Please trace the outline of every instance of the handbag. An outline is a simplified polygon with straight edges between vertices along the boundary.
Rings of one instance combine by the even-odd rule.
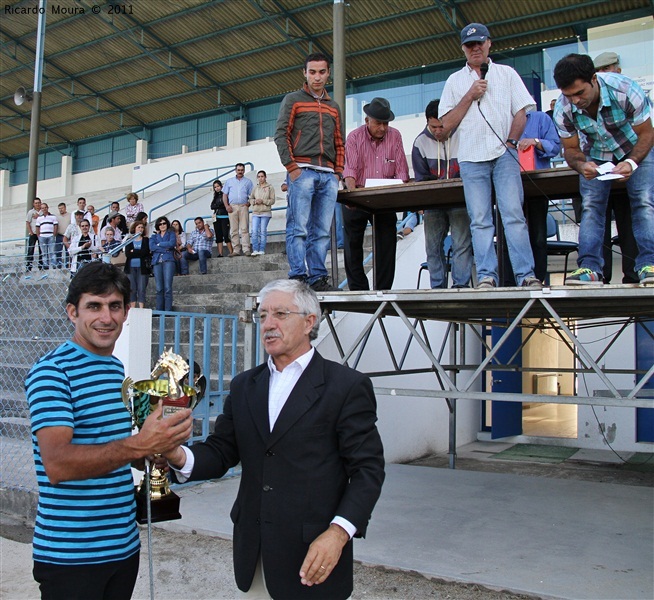
[[[127,260],[124,252],[120,251],[118,255],[114,256],[112,255],[110,259],[111,264],[115,265],[116,266],[125,266]]]

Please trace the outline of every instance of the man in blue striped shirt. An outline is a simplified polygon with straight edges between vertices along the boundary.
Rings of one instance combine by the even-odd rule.
[[[602,285],[602,247],[606,210],[612,181],[599,179],[598,167],[605,162],[616,162],[610,174],[617,175],[625,180],[631,208],[633,232],[639,250],[635,267],[642,285],[654,285],[654,135],[647,96],[636,82],[618,73],[595,73],[595,66],[588,55],[570,54],[559,61],[554,70],[554,78],[562,93],[554,108],[554,120],[561,138],[567,163],[580,174],[580,193],[582,197],[582,212],[579,236],[578,269],[566,277],[567,285]]]
[[[140,541],[135,519],[134,489],[130,463],[173,448],[190,437],[192,426],[191,411],[187,409],[161,420],[161,405],[148,417],[139,433],[131,436],[131,418],[122,401],[121,388],[124,377],[124,366],[112,354],[129,310],[130,284],[125,272],[110,264],[95,262],[82,267],[70,282],[65,311],[75,327],[73,338],[40,359],[31,370],[26,379],[39,498],[33,544],[34,578],[40,585],[42,598],[90,600],[107,598],[130,599],[138,572]]]

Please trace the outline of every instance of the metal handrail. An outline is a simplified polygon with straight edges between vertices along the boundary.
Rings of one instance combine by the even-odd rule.
[[[185,172],[183,177],[184,187],[186,191],[186,176],[189,175],[211,171],[216,171],[216,176],[185,192],[184,197],[184,205],[186,205],[186,194],[205,186],[216,179],[219,179],[227,175],[233,171],[235,171],[235,167],[230,168],[221,174],[219,172],[220,169],[226,169],[229,165],[214,167]],[[244,166],[251,166],[251,172],[254,171],[254,166],[252,162],[244,162]]]
[[[229,392],[229,383],[236,375],[238,339],[238,315],[192,313],[179,311],[169,312],[154,310],[153,321],[158,320],[158,324],[153,323],[153,331],[158,331],[158,354],[162,353],[166,347],[171,347],[174,352],[179,354],[184,346],[186,350],[185,357],[191,366],[197,361],[207,377],[207,385],[204,399],[194,408],[194,416],[201,420],[202,430],[199,435],[195,433],[190,440],[191,444],[205,439],[209,433],[210,420],[222,412],[223,402]],[[212,356],[217,352],[215,372],[211,370]],[[198,335],[202,337],[202,343],[196,348]],[[217,334],[217,338],[212,340],[212,334]],[[169,335],[165,335],[168,326]],[[189,331],[184,331],[187,325]],[[172,331],[169,330],[172,322]],[[215,345],[212,350],[212,341]]]
[[[177,181],[180,181],[181,177],[180,177],[179,173],[175,172],[159,180],[147,185],[140,189],[134,193],[140,194],[144,192],[148,189],[172,177],[177,177]],[[108,203],[108,204],[95,211],[98,213],[110,207],[112,203],[116,202],[120,202],[127,199],[127,195],[123,195],[120,199],[112,201]]]
[[[187,190],[185,184],[183,192],[152,208],[148,213],[148,221],[152,221],[152,215],[154,211],[167,205],[180,198],[184,198],[183,205],[186,205],[186,198],[188,194],[206,186],[212,182],[215,178],[226,175],[235,170],[233,166],[229,170],[225,171],[222,175],[218,175]],[[227,168],[225,167],[212,167],[212,168],[190,171],[185,173],[182,180],[185,181],[186,175],[208,171],[217,171],[222,168]],[[254,170],[254,165],[250,162],[244,164],[252,166],[252,170]],[[185,231],[185,226],[183,228]]]

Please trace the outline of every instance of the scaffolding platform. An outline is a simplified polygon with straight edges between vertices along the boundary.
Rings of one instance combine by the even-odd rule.
[[[449,447],[450,467],[455,469],[457,400],[465,400],[609,406],[625,408],[654,408],[654,363],[637,370],[635,359],[628,358],[626,368],[606,363],[606,353],[631,326],[642,327],[644,338],[654,344],[654,287],[620,285],[584,287],[554,286],[536,290],[520,288],[368,291],[364,292],[323,292],[318,295],[325,320],[330,330],[342,364],[361,370],[372,378],[434,372],[434,385],[429,389],[400,386],[387,389],[375,383],[375,392],[380,395],[445,399],[449,412]],[[486,391],[485,376],[493,371],[527,372],[558,375],[562,372],[597,375],[605,388],[595,389],[593,395],[559,395]],[[561,340],[574,356],[573,368],[526,367],[514,359],[537,331],[545,331]],[[334,321],[336,312],[362,313],[371,316],[348,347],[344,346]],[[257,295],[249,295],[241,319],[246,324],[246,354],[250,353],[252,367],[258,363],[256,329],[251,317],[259,302]],[[359,368],[360,359],[369,351],[378,356],[384,349],[377,341],[368,343],[375,327],[380,329],[392,368],[370,372]],[[607,335],[604,330],[599,349],[596,339],[592,349],[578,335],[580,329],[613,325]],[[397,337],[389,335],[385,321],[390,317],[399,318],[407,331],[406,339],[398,342]],[[481,360],[469,362],[466,350],[467,332],[482,345]],[[429,366],[416,368],[415,362],[407,359],[412,344],[418,344]],[[628,375],[633,384],[629,389],[618,389],[611,379],[616,375]],[[524,331],[517,349],[507,342],[518,327]],[[491,344],[488,335],[490,328],[502,328],[502,335]],[[431,321],[448,323],[435,334],[425,324]],[[506,345],[511,356],[502,358],[501,351]],[[374,364],[381,364],[381,357]]]
[[[642,326],[654,343],[654,288],[626,284],[621,285],[582,287],[554,286],[536,290],[519,288],[422,290],[401,290],[354,292],[321,292],[319,297],[326,321],[332,333],[342,363],[357,368],[365,351],[381,352],[378,343],[372,350],[367,346],[373,328],[380,327],[393,368],[366,373],[371,377],[436,372],[437,382],[432,390],[390,389],[375,387],[379,392],[437,398],[491,400],[654,408],[654,393],[647,384],[654,376],[654,363],[646,370],[631,368],[616,368],[604,364],[603,357],[630,325]],[[547,367],[527,368],[510,360],[500,361],[497,355],[516,328],[528,329],[532,334],[538,330],[549,330],[566,344],[574,355],[576,364],[573,373],[595,373],[606,387],[591,396],[561,396],[471,391],[484,372],[497,370],[549,372]],[[370,318],[348,347],[344,347],[332,317],[339,311],[369,314]],[[600,351],[593,356],[576,333],[583,328],[603,326],[615,324],[615,331],[606,337]],[[468,363],[464,351],[466,330],[471,331],[485,349],[479,363]],[[390,340],[384,320],[388,317],[398,317],[407,329],[408,336],[405,343]],[[420,369],[407,364],[408,349],[415,342],[429,360],[429,366]],[[628,390],[616,388],[608,375],[632,374],[636,383]],[[447,322],[449,327],[436,339],[431,339],[424,324],[429,321]],[[504,333],[491,347],[482,331],[486,327],[503,327]],[[242,320],[247,324],[258,303],[257,295],[249,295]],[[448,357],[456,357],[455,362],[443,362],[443,355],[449,346]],[[519,350],[523,348],[532,335],[525,335]],[[558,367],[551,372],[566,371]]]

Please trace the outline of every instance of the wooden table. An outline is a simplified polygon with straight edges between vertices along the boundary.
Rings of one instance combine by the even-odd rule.
[[[454,178],[410,183],[339,191],[337,200],[341,203],[366,211],[373,215],[373,249],[375,236],[374,216],[381,213],[410,211],[414,212],[432,208],[449,208],[465,206],[465,202],[462,179]],[[533,171],[525,171],[521,173],[525,199],[546,197],[550,200],[574,198],[579,196],[579,174],[570,168],[558,168]],[[614,181],[612,195],[615,198],[626,198],[626,181]],[[375,279],[376,262],[373,251],[373,287]],[[498,250],[498,255],[502,258],[502,253]]]
[[[338,194],[338,202],[352,206],[374,214],[385,212],[416,211],[432,208],[450,208],[465,205],[462,180],[456,177],[455,179],[412,182],[406,184],[365,188],[360,188],[353,190],[341,190]],[[552,200],[579,197],[579,174],[569,168],[559,168],[534,171],[521,172],[525,201],[535,197],[539,198],[545,196]],[[626,184],[622,181],[613,183],[613,188],[619,196],[626,196]]]

